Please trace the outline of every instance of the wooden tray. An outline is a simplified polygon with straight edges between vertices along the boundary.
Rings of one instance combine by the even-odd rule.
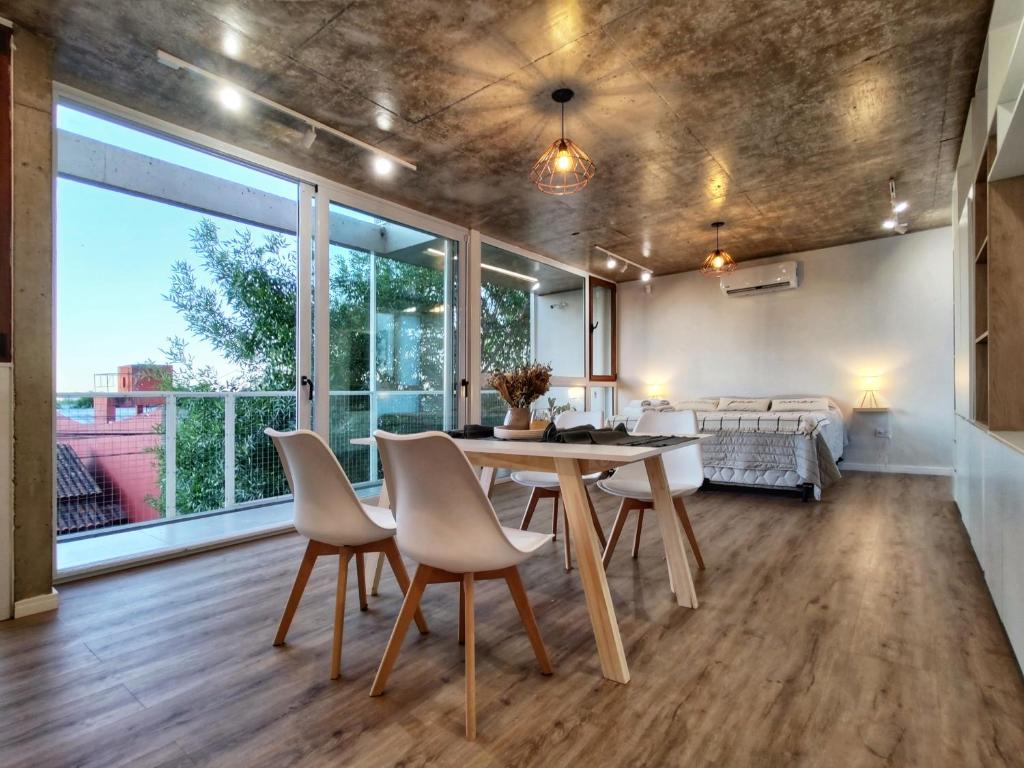
[[[518,440],[522,441],[531,440],[538,440],[544,436],[545,429],[537,429],[515,430],[504,428],[497,425],[494,429],[494,434],[495,438],[506,440]]]

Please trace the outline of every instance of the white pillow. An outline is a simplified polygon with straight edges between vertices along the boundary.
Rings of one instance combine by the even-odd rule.
[[[718,398],[698,398],[700,399],[687,400],[673,403],[673,407],[678,411],[692,410],[695,411],[713,411],[717,409],[718,405]]]
[[[753,412],[768,411],[771,403],[770,398],[721,398],[718,404],[717,410],[722,411],[748,411]]]
[[[803,398],[777,399],[771,401],[771,410],[778,412],[829,411],[829,402],[827,398],[821,397],[805,397]]]

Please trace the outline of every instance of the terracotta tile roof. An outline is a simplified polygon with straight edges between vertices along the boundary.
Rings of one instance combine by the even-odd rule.
[[[103,490],[70,445],[58,442],[57,449],[57,515],[58,535],[72,533],[124,524],[130,521],[125,512],[116,501],[105,500]]]

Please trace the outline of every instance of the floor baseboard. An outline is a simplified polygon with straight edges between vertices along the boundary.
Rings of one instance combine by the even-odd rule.
[[[885,465],[877,464],[856,463],[843,461],[839,466],[841,472],[845,470],[869,472],[947,476],[953,476],[953,467],[905,465],[889,464]]]
[[[52,588],[49,593],[30,597],[15,602],[14,607],[14,618],[17,619],[36,614],[56,610],[59,604],[59,596],[56,589]]]

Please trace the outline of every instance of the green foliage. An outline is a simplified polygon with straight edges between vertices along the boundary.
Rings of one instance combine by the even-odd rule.
[[[481,292],[481,368],[483,372],[509,371],[531,363],[530,332],[530,292],[519,289],[484,282]]]

